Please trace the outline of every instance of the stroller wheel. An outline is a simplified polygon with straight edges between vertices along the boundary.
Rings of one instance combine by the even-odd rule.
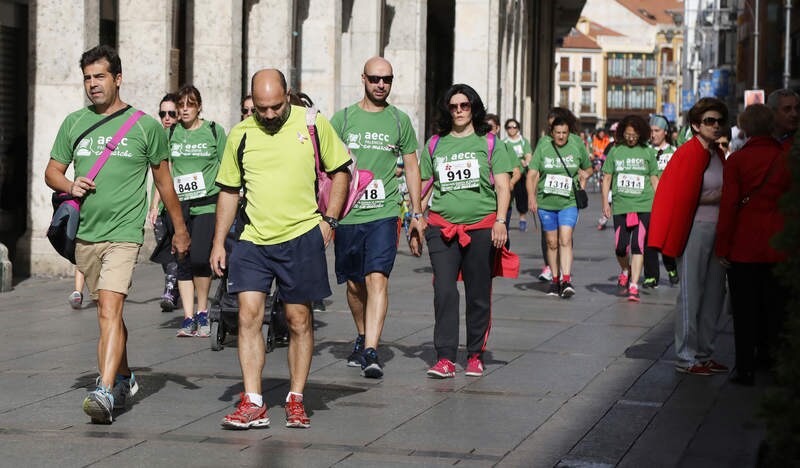
[[[223,347],[223,343],[225,338],[225,334],[224,327],[220,321],[212,321],[210,328],[210,334],[209,336],[211,344],[211,349],[214,351],[220,351]]]

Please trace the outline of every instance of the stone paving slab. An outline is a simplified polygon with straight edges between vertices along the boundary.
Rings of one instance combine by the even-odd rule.
[[[518,279],[496,279],[493,289],[493,328],[485,357],[486,370],[483,378],[468,378],[462,373],[467,351],[459,350],[456,379],[431,380],[424,373],[434,360],[431,271],[428,258],[411,258],[402,244],[390,282],[390,311],[379,353],[386,367],[384,380],[362,379],[359,370],[344,365],[356,332],[345,301],[344,286],[331,281],[333,295],[326,300],[326,311],[315,314],[315,353],[305,399],[313,424],[309,431],[285,429],[283,406],[288,386],[287,347],[269,353],[262,383],[273,426],[264,430],[226,431],[218,427],[222,416],[232,410],[242,389],[236,336],[230,336],[221,352],[210,351],[208,339],[175,339],[182,312],[161,313],[157,302],[164,279],[158,265],[139,264],[125,314],[130,337],[129,356],[142,388],[130,407],[109,426],[90,425],[79,404],[96,377],[97,315],[89,300],[79,312],[69,309],[65,300],[72,288],[72,279],[31,278],[0,296],[0,448],[3,466],[86,466],[344,466],[465,466],[540,467],[565,466],[742,466],[754,460],[764,425],[757,417],[758,401],[770,380],[760,377],[756,389],[734,388],[724,376],[701,378],[674,373],[672,314],[677,290],[663,283],[658,290],[642,292],[642,304],[631,304],[615,295],[617,267],[612,251],[613,232],[594,230],[596,213],[586,212],[576,229],[574,281],[578,294],[569,301],[548,297],[536,276],[542,266],[538,232],[510,232],[512,245],[522,258],[522,272]],[[733,363],[731,318],[722,314],[716,356],[724,363]]]

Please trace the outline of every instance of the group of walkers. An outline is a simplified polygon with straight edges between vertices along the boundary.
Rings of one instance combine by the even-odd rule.
[[[527,211],[538,217],[545,268],[540,276],[549,282],[547,294],[570,298],[577,292],[572,282],[573,236],[586,182],[596,169],[603,172],[603,214],[615,221],[615,252],[622,270],[617,284],[630,301],[639,301],[638,283],[644,269],[644,286],[658,284],[658,251],[662,252],[671,280],[679,278],[681,290],[676,313],[676,351],[681,359],[677,370],[697,374],[728,371],[711,358],[715,310],[722,307],[723,267],[731,264],[730,287],[755,270],[766,277],[769,265],[747,266],[750,257],[738,255],[739,220],[723,205],[739,197],[720,189],[738,184],[760,211],[767,211],[774,231],[781,227],[774,202],[786,179],[747,185],[739,179],[759,173],[745,163],[722,182],[722,158],[709,152],[727,120],[727,110],[717,101],[700,100],[689,115],[695,137],[676,151],[667,141],[669,123],[662,116],[624,118],[617,127],[616,142],[599,168],[577,133],[577,119],[566,109],[552,109],[548,134],[532,149],[515,118],[505,121],[506,139],[499,139],[499,117],[487,114],[480,96],[467,84],[452,85],[438,105],[437,131],[420,149],[409,116],[388,102],[394,78],[391,63],[378,56],[366,61],[361,75],[364,97],[326,119],[309,102],[292,95],[280,70],[264,69],[252,76],[251,94],[242,99],[242,119],[227,135],[220,124],[202,118],[201,92],[189,84],[160,102],[161,124],[126,105],[118,94],[122,81],[121,60],[112,48],[100,45],[84,53],[80,62],[90,106],[68,115],[59,131],[45,176],[48,185],[82,200],[76,262],[97,305],[100,328],[97,387],[85,399],[82,407],[94,422],[111,423],[114,412],[139,389],[126,354],[127,333],[122,311],[140,246],[145,218],[154,225],[159,246],[152,258],[164,265],[165,283],[161,309],[174,310],[180,297],[184,316],[177,336],[209,336],[208,299],[212,273],[225,278],[227,293],[238,295],[238,354],[245,388],[235,411],[223,418],[222,426],[233,430],[269,426],[261,385],[265,357],[262,333],[266,300],[274,281],[284,307],[289,337],[290,384],[285,407],[287,427],[311,426],[302,401],[314,347],[312,306],[331,294],[324,250],[334,241],[336,281],[344,286],[357,337],[346,363],[367,378],[384,377],[379,346],[388,311],[388,285],[398,247],[402,205],[407,204],[409,252],[421,257],[424,237],[433,270],[435,363],[426,371],[430,378],[455,378],[459,336],[459,281],[463,281],[466,300],[466,376],[480,377],[491,324],[492,277],[517,275],[520,260],[507,248],[512,197],[520,215],[519,230],[528,230]],[[754,320],[736,304],[737,366],[746,378],[751,361],[742,345],[764,358],[766,340],[773,340],[778,327],[772,319],[768,328],[745,327]],[[783,155],[762,131],[765,112],[741,123],[750,140],[741,151],[757,152],[757,144]],[[373,177],[362,197],[347,207],[355,163]],[[107,141],[124,130],[128,131],[96,178],[87,176]],[[326,172],[331,184],[324,207],[318,201],[318,171]],[[771,300],[761,293],[745,296],[753,288],[739,288],[740,304]],[[148,211],[145,182],[148,165],[153,172],[154,194]],[[225,246],[235,222],[240,235],[229,252]],[[75,164],[75,180],[64,177],[69,164]],[[767,177],[786,170],[766,166]]]

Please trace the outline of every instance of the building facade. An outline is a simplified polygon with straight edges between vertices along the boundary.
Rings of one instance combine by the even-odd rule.
[[[429,134],[436,101],[455,82],[469,83],[480,93],[490,111],[520,119],[527,134],[543,120],[552,100],[554,44],[576,21],[586,0],[543,2],[531,0],[40,0],[0,0],[0,56],[6,63],[0,76],[4,88],[15,92],[2,95],[2,109],[11,109],[11,115],[0,113],[0,194],[0,241],[9,247],[16,274],[71,274],[71,265],[55,255],[44,234],[52,212],[49,191],[42,179],[57,128],[68,113],[88,104],[84,94],[78,60],[82,52],[99,43],[115,44],[123,61],[122,99],[134,106],[154,115],[162,95],[185,83],[192,83],[203,93],[203,116],[228,128],[238,121],[240,98],[248,92],[250,76],[259,68],[274,67],[284,71],[292,88],[308,93],[326,116],[358,99],[362,93],[360,78],[364,60],[378,54],[393,62],[395,77],[391,101],[409,114],[421,141]]]

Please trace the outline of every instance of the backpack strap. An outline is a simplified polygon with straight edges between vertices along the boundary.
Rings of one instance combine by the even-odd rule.
[[[436,168],[433,168],[434,162],[434,155],[435,149],[438,144],[440,137],[438,134],[434,134],[431,138],[428,143],[428,148],[430,159],[431,157],[432,175],[428,181],[423,188],[421,194],[420,199],[423,199],[433,187],[434,179],[433,172]]]
[[[210,129],[213,137],[216,142],[217,136],[216,123],[213,121],[211,121],[210,124]]]
[[[403,156],[401,153],[401,145],[402,133],[400,119],[396,107],[390,106],[389,108],[395,120],[398,134],[398,137],[396,146],[397,156]]]
[[[486,136],[487,140],[488,153],[487,156],[487,161],[489,165],[489,174],[490,184],[494,187],[494,179],[493,175],[491,162],[495,145],[496,140],[496,136],[491,132],[487,132]]]
[[[312,106],[306,108],[306,123],[309,133],[315,157],[315,167],[317,172],[320,172],[321,168],[321,164],[318,134],[316,124],[317,107]]]
[[[343,112],[343,116],[342,125],[339,133],[344,136],[344,133],[347,127],[347,119],[348,107],[344,108]]]

